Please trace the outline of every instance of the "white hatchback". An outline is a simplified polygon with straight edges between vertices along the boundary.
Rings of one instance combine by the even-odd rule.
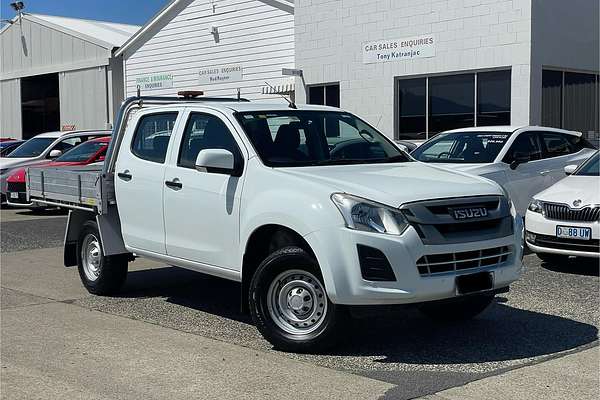
[[[518,212],[523,216],[533,196],[557,182],[564,177],[563,167],[570,164],[580,164],[593,154],[594,146],[585,139],[580,132],[536,126],[490,126],[486,127],[465,128],[442,132],[415,149],[411,154],[417,160],[438,165],[456,171],[461,171],[491,179],[501,185],[511,198]]]
[[[569,176],[565,178],[550,188],[536,195],[528,208],[526,215],[526,243],[544,261],[556,261],[569,256],[576,256],[600,258],[600,156],[597,152],[579,167],[572,165],[565,167],[565,171]]]

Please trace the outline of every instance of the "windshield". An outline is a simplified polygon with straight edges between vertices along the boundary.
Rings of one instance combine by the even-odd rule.
[[[87,160],[103,148],[106,149],[108,144],[107,142],[95,141],[88,141],[68,151],[54,161],[59,162],[83,162]]]
[[[18,147],[11,153],[5,157],[10,158],[23,158],[36,157],[43,153],[47,149],[49,145],[57,139],[55,138],[34,138],[30,139]]]
[[[600,153],[596,152],[593,156],[588,159],[574,175],[581,176],[600,176]]]
[[[379,132],[361,120],[351,114],[338,112],[289,110],[291,111],[259,112],[251,112],[237,113],[236,116],[261,159],[269,167],[294,167],[320,165],[343,165],[410,161],[410,157],[401,151]]]
[[[419,161],[427,162],[450,163],[489,163],[493,162],[511,134],[507,132],[454,132],[452,133],[440,133],[433,139],[425,143],[413,151],[411,155]]]

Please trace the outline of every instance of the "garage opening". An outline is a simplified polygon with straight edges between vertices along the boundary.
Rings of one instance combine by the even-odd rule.
[[[22,128],[23,138],[28,139],[40,133],[60,130],[59,88],[59,81],[58,74],[56,73],[21,78],[21,96]]]

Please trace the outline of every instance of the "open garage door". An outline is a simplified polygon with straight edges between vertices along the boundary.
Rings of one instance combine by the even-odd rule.
[[[22,129],[23,139],[28,139],[40,133],[60,130],[59,84],[58,73],[50,74],[25,77],[21,79],[21,99],[22,121]]]

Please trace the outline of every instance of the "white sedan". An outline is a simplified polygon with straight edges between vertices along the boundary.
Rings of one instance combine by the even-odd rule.
[[[431,163],[456,171],[460,171],[488,178],[500,184],[508,193],[520,214],[524,215],[533,195],[549,187],[564,177],[563,167],[570,164],[580,164],[594,153],[594,146],[585,139],[580,132],[535,126],[518,127],[514,126],[491,126],[485,127],[465,128],[442,132],[415,149],[411,155],[419,161]]]
[[[600,258],[600,156],[597,152],[579,167],[572,165],[565,167],[565,171],[569,176],[565,178],[550,188],[536,195],[528,208],[526,215],[526,242],[530,249],[536,253],[544,261],[558,261],[569,256],[576,256]]]

